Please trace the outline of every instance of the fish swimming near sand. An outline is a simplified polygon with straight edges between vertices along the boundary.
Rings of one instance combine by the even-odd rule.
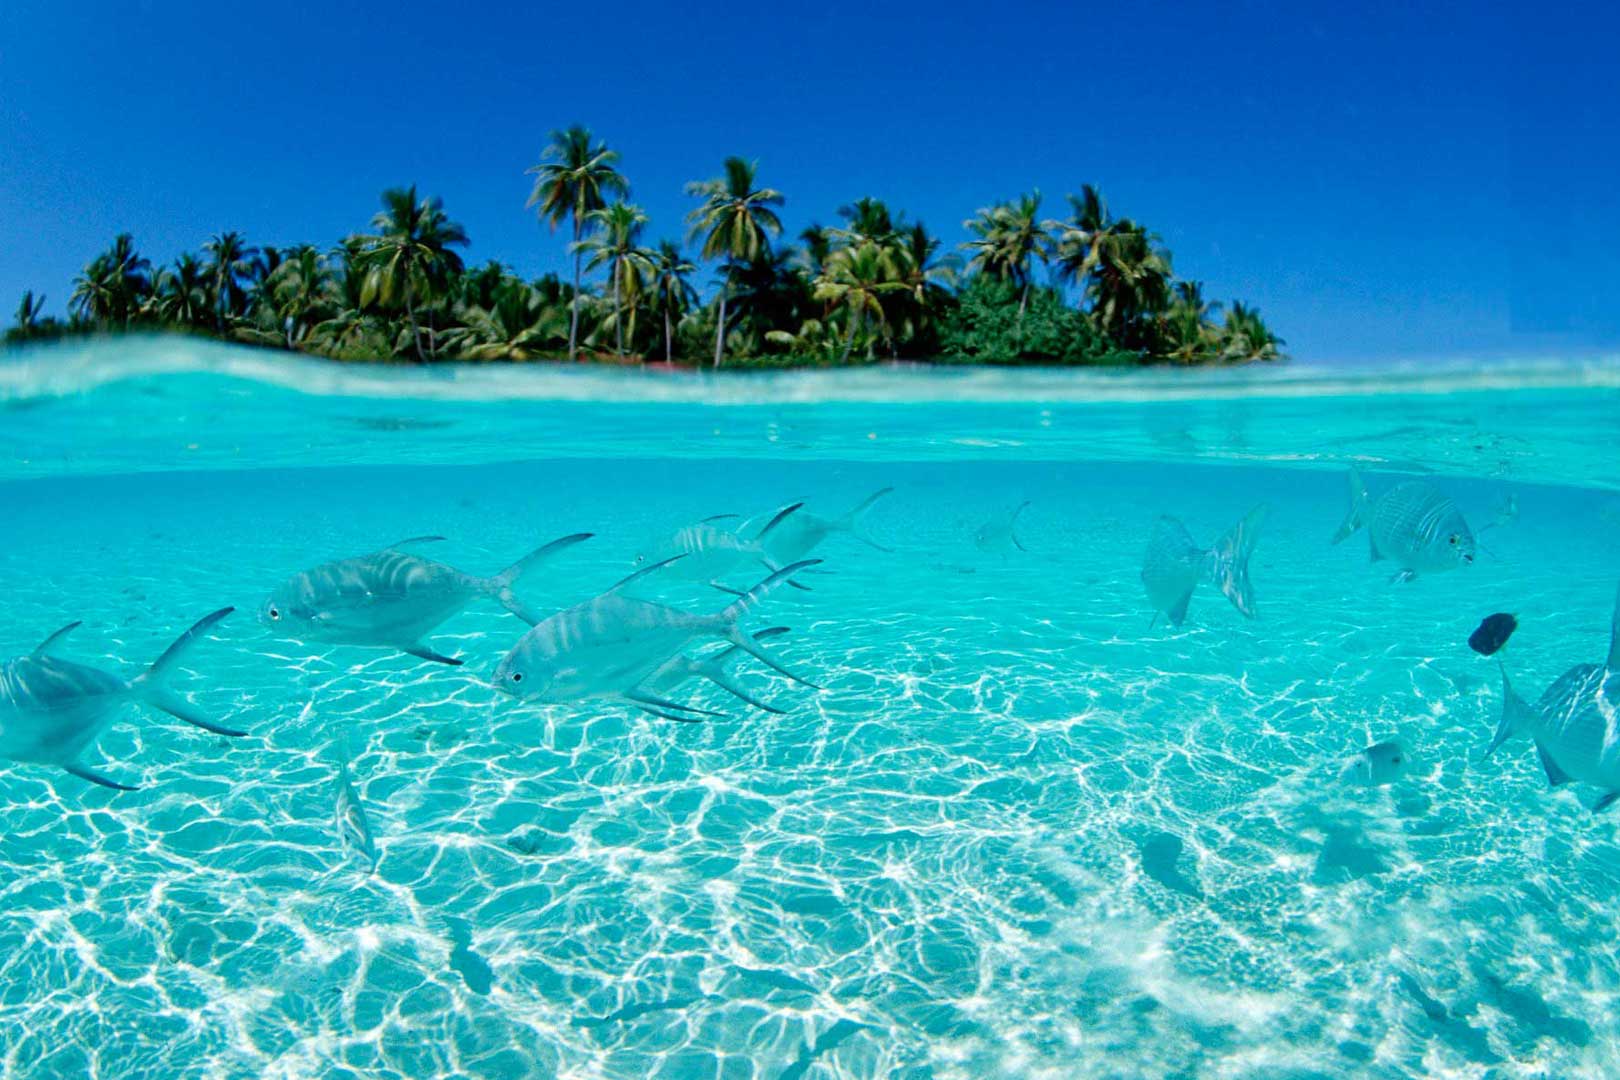
[[[739,646],[732,644],[708,655],[694,657],[682,652],[658,668],[642,685],[644,690],[668,699],[673,691],[693,678],[702,678],[726,690],[742,700],[764,711],[779,714],[784,711],[748,694],[731,679],[727,670],[731,663],[744,653]],[[756,643],[787,633],[790,629],[784,625],[761,629],[751,635]]]
[[[241,737],[246,733],[224,727],[200,715],[192,704],[165,685],[181,659],[210,629],[235,609],[227,607],[205,616],[178,638],[145,672],[128,681],[114,674],[61,658],[57,653],[65,637],[81,623],[71,623],[49,636],[30,654],[0,664],[0,756],[15,761],[55,766],[92,783],[119,790],[136,790],[83,764],[79,758],[126,704],[147,704],[201,729],[224,736]]]
[[[1529,735],[1551,786],[1577,781],[1597,786],[1605,791],[1593,809],[1603,809],[1620,797],[1620,591],[1617,591],[1611,622],[1611,638],[1607,656],[1602,664],[1585,663],[1573,666],[1555,680],[1533,705],[1520,697],[1511,686],[1506,667],[1502,665],[1503,709],[1495,735],[1486,752],[1487,757],[1516,734]]]
[[[803,560],[778,569],[717,614],[700,615],[624,595],[625,587],[683,556],[677,556],[635,572],[597,597],[550,616],[532,628],[499,664],[490,683],[498,690],[526,702],[575,702],[595,698],[615,698],[658,717],[689,722],[720,714],[674,702],[648,688],[646,683],[671,660],[704,639],[723,639],[793,680],[814,686],[779,663],[737,624],[768,594],[820,560]]]
[[[1331,540],[1336,545],[1360,529],[1367,527],[1372,560],[1390,559],[1398,568],[1391,582],[1409,581],[1421,573],[1436,573],[1473,563],[1476,553],[1476,539],[1455,503],[1427,481],[1403,481],[1376,497],[1370,496],[1359,470],[1351,469],[1349,478],[1351,508]]]
[[[363,866],[368,874],[374,871],[380,858],[360,794],[353,784],[351,773],[351,756],[347,733],[343,732],[335,741],[338,769],[336,782],[335,823],[341,845],[348,855]]]
[[[1410,758],[1403,744],[1397,740],[1388,740],[1370,746],[1348,759],[1338,775],[1342,782],[1356,786],[1373,787],[1386,786],[1393,783],[1406,774],[1410,767]]]
[[[440,654],[424,643],[423,637],[478,598],[490,598],[533,626],[541,617],[520,601],[512,590],[526,573],[549,556],[590,538],[589,532],[566,536],[539,548],[490,578],[475,577],[439,562],[410,553],[405,548],[444,539],[436,536],[416,537],[363,556],[326,563],[285,580],[260,606],[261,619],[276,631],[296,639],[391,649],[433,662],[458,666],[463,661]]]
[[[1468,638],[1468,645],[1473,651],[1485,656],[1493,655],[1506,645],[1508,640],[1517,628],[1518,624],[1515,616],[1508,613],[1496,613],[1486,617]]]
[[[1018,505],[1007,518],[985,523],[975,532],[974,543],[978,549],[985,552],[1028,551],[1021,541],[1017,531],[1017,523],[1020,515],[1031,503],[1026,500]]]
[[[1247,568],[1267,509],[1264,505],[1255,507],[1211,548],[1199,547],[1179,519],[1163,515],[1154,527],[1140,577],[1155,608],[1154,622],[1162,612],[1174,627],[1183,624],[1191,597],[1200,581],[1213,581],[1241,614],[1252,619],[1257,611]]]
[[[801,510],[769,532],[769,536],[759,535],[768,558],[778,566],[803,559],[834,533],[845,533],[878,550],[885,551],[893,550],[872,537],[865,527],[865,515],[878,502],[893,492],[893,487],[886,487],[875,492],[842,516],[835,518],[828,518]],[[745,535],[752,531],[759,519],[753,519],[738,530]],[[773,521],[781,514],[776,510],[768,520]]]
[[[684,527],[651,550],[651,554],[638,554],[634,562],[638,566],[666,562],[672,575],[690,580],[704,582],[724,591],[740,595],[740,591],[725,584],[724,579],[744,569],[757,573],[759,566],[771,571],[779,569],[762,544],[772,532],[799,510],[803,504],[795,503],[778,511],[752,538],[746,538],[725,523],[737,520],[734,515],[718,515]],[[674,556],[684,556],[671,562]]]

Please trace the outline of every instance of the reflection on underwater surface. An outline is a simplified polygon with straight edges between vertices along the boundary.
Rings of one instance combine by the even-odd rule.
[[[618,430],[622,451],[592,462],[524,453],[452,464],[378,463],[376,439],[435,438],[482,423],[458,416],[450,426],[366,435],[365,464],[231,470],[217,455],[190,472],[176,450],[158,471],[45,476],[6,460],[0,656],[22,655],[68,619],[85,619],[64,655],[131,677],[203,610],[243,608],[186,657],[174,688],[250,737],[229,741],[132,709],[86,755],[143,788],[118,794],[36,765],[5,765],[0,887],[0,1053],[16,1075],[631,1077],[931,1077],[1121,1075],[1611,1075],[1616,1071],[1620,857],[1614,813],[1591,815],[1592,787],[1551,789],[1522,739],[1481,762],[1502,705],[1495,664],[1466,646],[1484,614],[1514,611],[1521,623],[1503,657],[1526,688],[1603,654],[1619,567],[1612,493],[1535,481],[1600,475],[1613,430],[1567,433],[1593,460],[1547,479],[1520,463],[1510,476],[1430,463],[1476,531],[1511,494],[1519,517],[1485,533],[1476,563],[1395,586],[1359,543],[1328,543],[1347,506],[1342,469],[1084,459],[1077,451],[828,457],[758,450],[703,461],[664,453],[661,429]],[[832,516],[888,485],[867,524],[889,553],[836,534],[815,551],[830,572],[766,598],[748,628],[785,627],[770,651],[826,689],[806,692],[744,656],[727,669],[742,687],[788,710],[769,716],[696,679],[675,694],[730,718],[675,725],[608,702],[523,707],[486,685],[525,624],[493,602],[471,604],[432,636],[463,668],[342,645],[294,645],[245,617],[288,574],[412,535],[445,534],[433,557],[482,574],[565,532],[597,534],[522,582],[523,601],[550,612],[596,595],[676,527],[716,514],[756,515],[794,500]],[[1167,512],[1212,539],[1259,501],[1271,507],[1249,568],[1258,618],[1248,621],[1206,586],[1180,629],[1157,625],[1139,575],[1153,522]],[[333,818],[341,737],[379,857],[374,872],[345,848]],[[1390,783],[1345,783],[1345,761],[1392,738],[1411,752],[1409,769]],[[211,430],[250,466],[308,454],[285,425],[269,454],[254,431]],[[645,596],[704,613],[728,601],[702,581],[651,579]],[[27,411],[43,429],[56,411],[123,425],[105,390]],[[1024,501],[1015,547],[976,541]],[[567,410],[529,405],[536,424],[573,425]],[[1336,410],[1321,404],[1313,424],[1329,443]],[[916,431],[953,419],[913,405]],[[1423,413],[1386,400],[1392,429]],[[1403,477],[1370,470],[1375,492]]]

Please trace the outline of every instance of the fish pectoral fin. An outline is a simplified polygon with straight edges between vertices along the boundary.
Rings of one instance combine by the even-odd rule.
[[[45,654],[58,644],[71,632],[81,625],[81,621],[74,621],[57,630],[41,642],[32,652],[36,656]]]
[[[1169,621],[1174,627],[1180,627],[1185,620],[1194,588],[1189,588],[1172,607],[1166,614]]]
[[[626,691],[622,697],[641,708],[662,710],[672,713],[685,714],[689,717],[726,717],[727,714],[686,705],[672,701],[638,688]]]
[[[130,791],[139,790],[138,787],[120,783],[79,763],[73,763],[62,766],[66,771],[82,779],[107,788],[122,791]]]
[[[709,581],[709,586],[717,590],[730,595],[740,597],[745,595],[744,591],[723,584],[717,581]]]
[[[237,738],[246,736],[246,732],[226,727],[216,723],[199,714],[191,703],[166,689],[160,689],[148,695],[145,700],[151,705],[185,722],[203,730],[223,736]]]
[[[1538,756],[1546,774],[1550,787],[1556,787],[1569,782],[1573,779],[1555,762],[1539,739],[1536,744]],[[1613,799],[1614,793],[1607,797]]]
[[[429,661],[454,666],[462,666],[463,660],[446,656],[435,651],[423,644],[418,643],[399,647],[401,652]]]
[[[1593,813],[1601,812],[1606,809],[1612,804],[1620,799],[1620,791],[1611,791],[1606,793],[1596,801],[1593,807]]]
[[[426,535],[407,538],[384,547],[381,552],[404,550],[411,546],[444,541],[446,537],[438,535]]]

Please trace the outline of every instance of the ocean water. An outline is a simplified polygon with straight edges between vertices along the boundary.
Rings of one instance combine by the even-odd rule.
[[[187,342],[129,341],[64,347],[0,358],[0,657],[22,656],[65,622],[83,620],[60,654],[132,678],[198,617],[229,603],[240,609],[186,656],[173,685],[206,715],[250,733],[230,740],[131,706],[82,758],[137,791],[114,792],[41,764],[0,762],[0,1072],[19,1077],[794,1078],[1600,1076],[1620,1075],[1620,815],[1590,812],[1598,790],[1549,786],[1524,740],[1481,760],[1502,705],[1495,667],[1464,644],[1483,614],[1511,610],[1522,623],[1505,655],[1519,689],[1537,692],[1570,665],[1604,658],[1620,562],[1620,366],[1600,362],[1372,371],[1299,368],[1221,373],[864,372],[714,379],[509,368],[430,372],[326,366]],[[597,595],[677,527],[716,514],[752,515],[794,501],[833,518],[885,486],[866,526],[885,551],[838,532],[815,551],[825,571],[767,597],[747,625],[788,627],[771,650],[823,688],[801,687],[745,658],[735,677],[785,712],[772,716],[694,681],[673,696],[727,716],[678,725],[606,700],[525,706],[489,688],[489,674],[526,627],[494,603],[476,602],[428,639],[457,669],[375,649],[283,641],[254,618],[270,588],[296,571],[428,533],[448,538],[423,553],[481,575],[564,533],[596,534],[524,578],[524,600],[549,612]],[[1475,565],[1394,585],[1361,534],[1332,547],[1352,463],[1379,489],[1422,476],[1459,503],[1485,545]],[[1259,502],[1271,508],[1251,566],[1259,618],[1246,621],[1211,584],[1200,585],[1181,629],[1156,622],[1139,577],[1154,520],[1171,513],[1207,544]],[[380,856],[373,873],[344,848],[334,819],[341,740]],[[1396,737],[1413,761],[1397,783],[1369,789],[1339,779],[1347,757]],[[639,593],[697,612],[729,601],[708,587],[653,574]],[[1017,550],[998,529],[1022,502]]]

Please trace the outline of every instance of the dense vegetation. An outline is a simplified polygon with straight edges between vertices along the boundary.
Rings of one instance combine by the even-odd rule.
[[[1064,219],[1043,219],[1039,192],[978,211],[965,225],[973,238],[950,254],[929,230],[871,197],[837,209],[837,225],[811,225],[794,244],[782,241],[782,193],[759,185],[755,163],[731,157],[717,178],[687,185],[694,201],[686,244],[667,239],[648,245],[646,213],[633,204],[616,153],[579,127],[555,133],[538,166],[529,203],[552,230],[567,228],[572,275],[524,281],[496,262],[468,269],[458,252],[469,240],[436,198],[422,198],[414,187],[388,190],[369,230],[333,246],[252,247],[240,233],[224,232],[167,266],[154,267],[124,233],[75,280],[68,321],[43,317],[43,298],[26,292],[5,340],[13,344],[69,334],[144,329],[178,330],[349,360],[522,360],[558,357],[756,365],[832,365],[904,358],[1003,364],[1211,363],[1277,359],[1281,344],[1251,307],[1208,303],[1199,283],[1174,279],[1168,251],[1141,224],[1112,216],[1097,189],[1084,185]],[[716,267],[713,293],[705,302],[694,282],[703,264]]]

